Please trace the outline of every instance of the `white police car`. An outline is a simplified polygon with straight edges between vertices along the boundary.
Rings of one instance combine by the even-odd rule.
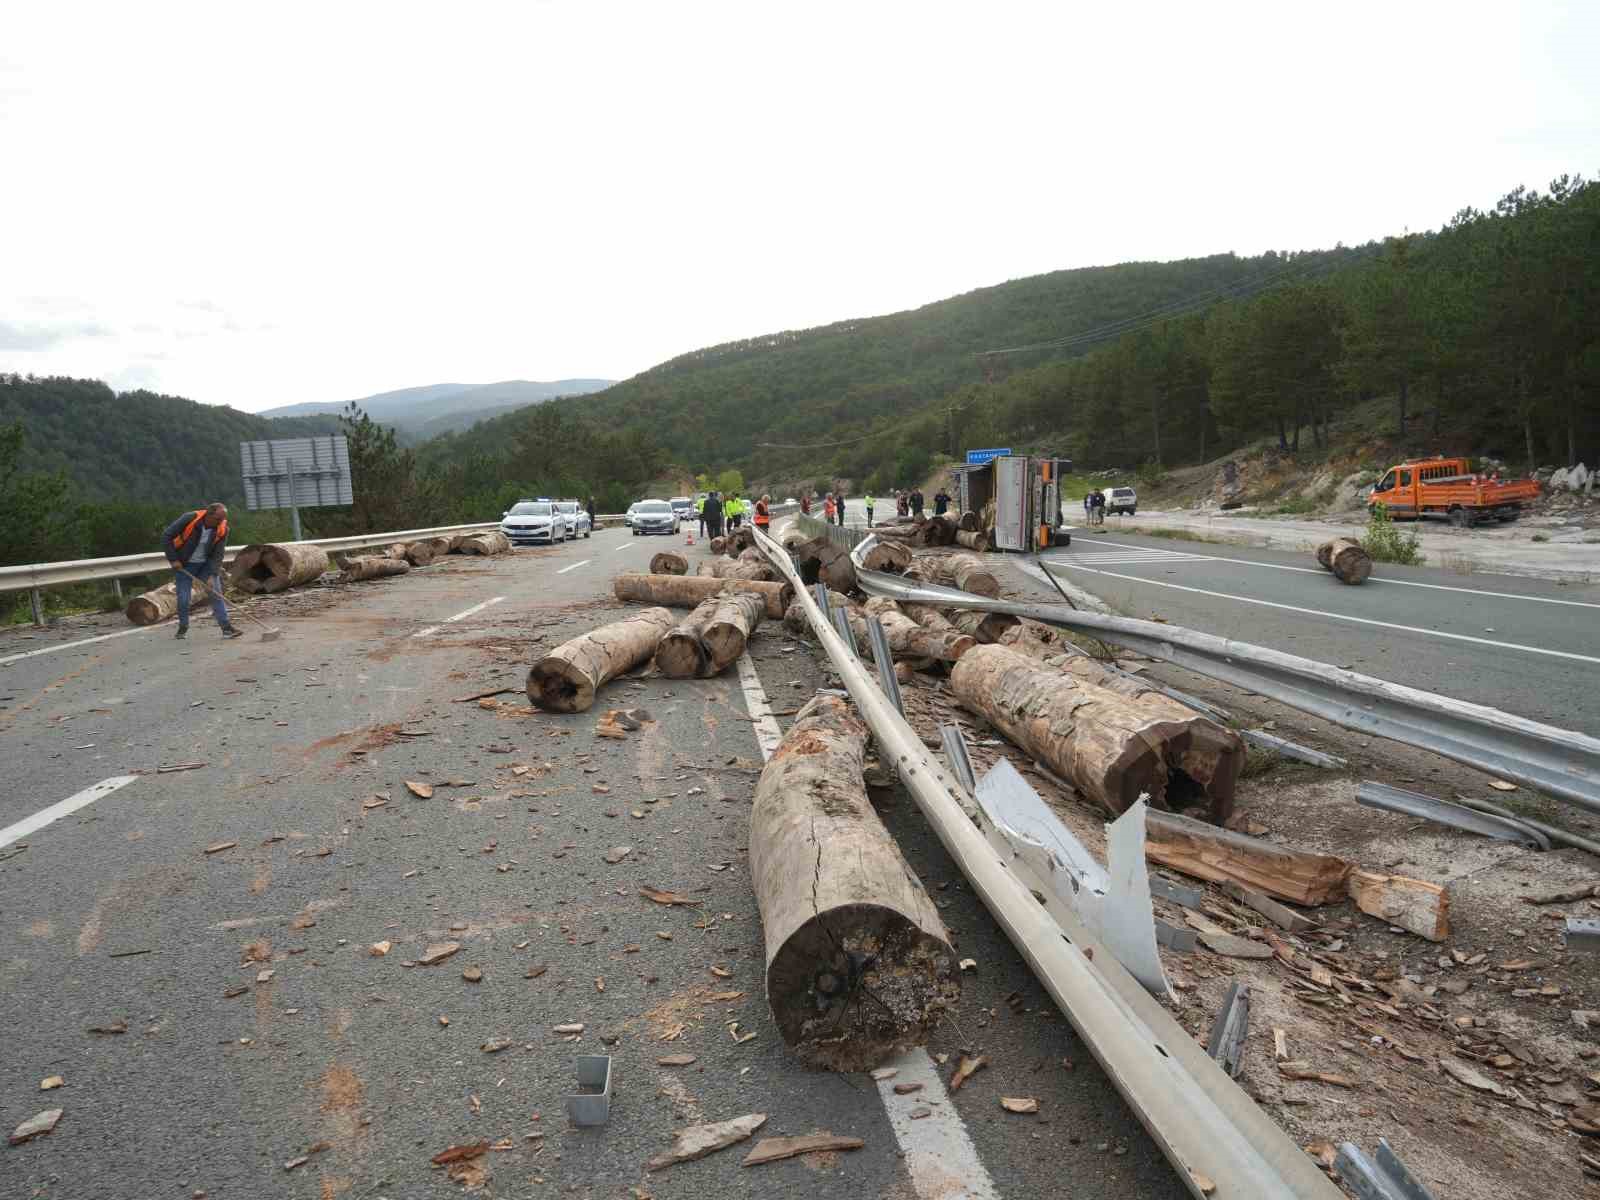
[[[534,543],[542,542],[552,544],[566,540],[572,536],[571,525],[565,514],[560,513],[550,500],[521,500],[503,514],[500,530],[513,544],[525,542]]]

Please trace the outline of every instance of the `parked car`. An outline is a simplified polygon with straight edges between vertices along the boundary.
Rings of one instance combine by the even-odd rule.
[[[502,515],[501,531],[514,544],[524,542],[543,542],[553,544],[567,539],[570,535],[570,528],[566,516],[558,512],[552,502],[545,500],[523,500],[515,504]]]
[[[680,518],[669,502],[661,499],[648,499],[636,503],[631,511],[632,515],[631,523],[634,536],[654,533],[675,535],[679,532]]]
[[[1106,492],[1106,500],[1105,513],[1110,514],[1122,513],[1128,515],[1135,515],[1137,507],[1137,497],[1136,490],[1131,487],[1113,487]]]
[[[556,503],[556,508],[567,520],[569,528],[569,537],[575,539],[580,536],[589,537],[592,533],[592,523],[586,511],[578,501],[561,501]]]
[[[671,497],[670,505],[680,521],[695,521],[694,499],[686,496]]]

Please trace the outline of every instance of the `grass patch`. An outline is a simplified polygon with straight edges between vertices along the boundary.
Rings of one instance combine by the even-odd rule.
[[[1361,541],[1363,547],[1374,561],[1407,565],[1420,565],[1425,557],[1420,551],[1420,536],[1414,532],[1402,533],[1389,517],[1386,506],[1380,503],[1373,505],[1366,531]]]
[[[1275,751],[1247,744],[1246,759],[1240,770],[1240,778],[1245,779],[1257,778],[1269,774],[1284,763],[1282,756]]]
[[[1550,539],[1548,535],[1541,533],[1534,533],[1530,540],[1536,543],[1544,543],[1549,542]]]
[[[1131,531],[1143,536],[1221,545],[1231,545],[1235,543],[1227,539],[1195,531],[1161,527],[1159,528],[1140,528]]]
[[[1459,575],[1472,575],[1476,569],[1475,563],[1464,555],[1456,554],[1446,554],[1441,556],[1440,564],[1445,569]]]

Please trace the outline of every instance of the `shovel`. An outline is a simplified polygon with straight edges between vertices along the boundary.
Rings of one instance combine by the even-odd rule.
[[[262,643],[275,641],[281,637],[283,633],[280,629],[268,626],[250,613],[241,606],[236,606],[236,610],[241,612],[261,627],[263,631],[261,637]],[[179,565],[175,568],[190,578],[193,583],[205,586],[202,581],[189,572],[183,566]],[[221,583],[219,579],[219,588]]]

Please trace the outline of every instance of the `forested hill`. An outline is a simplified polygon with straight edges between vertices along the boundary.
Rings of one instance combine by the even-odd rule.
[[[900,417],[937,403],[953,390],[985,378],[980,352],[1078,335],[1158,309],[1179,309],[1252,292],[1265,280],[1325,272],[1361,252],[1335,251],[1247,258],[1226,254],[1169,263],[1135,263],[1054,272],[995,285],[897,314],[840,321],[820,328],[777,333],[689,352],[582,400],[582,410],[602,427],[645,426],[675,460],[687,465],[737,464],[758,470],[811,457],[757,452],[757,442],[813,443],[861,432],[888,416]],[[527,414],[510,414],[424,448],[425,460],[495,454],[512,440]],[[1023,356],[1024,365],[1080,354],[1094,341]]]
[[[217,499],[241,508],[244,502],[238,443],[245,440],[297,437],[342,432],[337,416],[269,419],[143,390],[117,393],[101,381],[58,377],[36,378],[0,373],[0,428],[21,421],[26,437],[26,465],[31,472],[65,471],[80,501],[146,501],[179,506]]]

